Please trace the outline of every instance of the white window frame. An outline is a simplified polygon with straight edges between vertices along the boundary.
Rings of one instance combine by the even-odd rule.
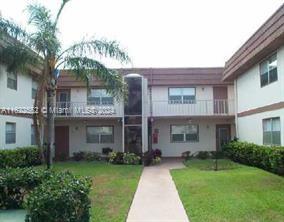
[[[86,126],[86,142],[90,144],[94,143],[97,144],[110,144],[114,143],[114,126],[108,125],[99,125],[101,126],[95,125],[89,125],[91,126]],[[90,141],[88,134],[88,128],[101,128],[103,127],[107,127],[111,128],[111,132],[113,133],[109,134],[100,134],[102,133],[96,134],[99,138],[98,141]],[[105,135],[111,135],[112,137],[111,141],[106,142],[102,141],[102,136]]]
[[[15,144],[16,142],[16,123],[14,122],[6,122],[5,125],[5,144]],[[11,130],[10,133],[7,129],[7,126],[8,124],[13,125],[14,128],[12,132]],[[8,135],[6,134],[12,134],[13,136],[13,141],[8,141]]]
[[[192,104],[196,103],[196,87],[169,87],[168,90],[168,98],[169,104]],[[181,94],[179,95],[171,95],[171,90],[175,90],[174,89],[180,90],[181,92]],[[181,100],[176,100],[169,98],[172,96],[180,96],[181,98]],[[195,91],[194,92],[194,94],[186,94],[185,92],[187,89]],[[194,96],[194,99],[189,100],[184,98],[187,96]]]
[[[18,75],[16,73],[12,72],[7,72],[7,88],[14,90],[17,90],[18,86]]]
[[[263,127],[263,144],[266,145],[277,146],[281,146],[281,121],[280,117],[274,117],[270,118],[267,118],[262,120]],[[278,132],[280,134],[279,143],[275,143],[275,141],[273,141],[273,132]],[[265,133],[269,133],[271,134],[270,136],[271,138],[270,137],[270,142],[265,141],[265,135],[264,135]],[[266,123],[264,122],[270,122],[271,129],[266,131],[265,126]],[[275,125],[274,125],[276,120],[279,121],[279,130],[273,130],[275,129]]]
[[[174,124],[170,125],[170,139],[171,143],[184,143],[199,142],[199,125],[197,124]],[[192,126],[196,127],[197,131],[198,132],[194,134],[190,133],[188,133],[184,132],[179,134],[179,135],[183,135],[183,140],[179,141],[175,141],[173,138],[174,133],[173,132],[173,127],[176,127],[174,126],[181,127],[188,127],[190,128]],[[196,134],[197,136],[198,137],[194,140],[187,139],[187,135],[189,134],[194,135]],[[189,128],[188,130],[190,130]]]
[[[106,106],[112,105],[110,106],[114,105],[114,100],[113,96],[108,93],[107,94],[107,90],[103,88],[95,88],[88,90],[87,97],[87,104],[90,105],[94,105],[103,106],[108,105]],[[105,103],[103,102],[103,98],[111,98],[112,100],[111,102]],[[98,98],[99,100],[99,102],[91,101],[90,100],[94,98]],[[95,91],[97,91],[97,96],[95,95],[96,94]],[[92,93],[95,94],[93,95],[92,94]],[[94,91],[94,93],[93,92],[91,91]]]
[[[33,79],[32,80],[32,90],[31,91],[32,95],[32,99],[35,99],[38,87],[38,82]]]
[[[263,87],[264,87],[274,82],[277,82],[278,80],[278,72],[277,57],[277,53],[274,53],[268,57],[263,61],[259,64],[260,80],[260,86]],[[276,78],[275,80],[271,80],[271,71],[273,70],[276,69]],[[262,76],[265,76],[263,75],[267,75],[268,81],[267,79],[267,83],[263,84],[262,81]],[[271,66],[275,61],[276,65],[276,68],[272,69],[270,68]],[[272,61],[272,58],[275,57],[275,60]],[[263,72],[263,70],[265,70],[268,72]]]

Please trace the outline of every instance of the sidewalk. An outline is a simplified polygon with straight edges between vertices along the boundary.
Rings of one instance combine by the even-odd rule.
[[[176,188],[171,176],[169,172],[170,169],[180,168],[184,167],[180,160],[176,159],[172,160],[165,159],[162,164],[157,166],[145,167],[141,176],[139,183],[138,188],[135,194],[134,199],[132,204],[128,215],[127,222],[187,222],[189,221],[184,208],[180,199]]]

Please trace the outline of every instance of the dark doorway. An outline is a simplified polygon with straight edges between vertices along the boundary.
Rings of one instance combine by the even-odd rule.
[[[134,153],[138,155],[141,155],[142,153],[142,126],[125,126],[125,136],[124,134],[125,140],[125,152]]]
[[[55,129],[55,160],[60,161],[68,159],[69,155],[69,126],[56,126]]]
[[[216,145],[217,151],[221,151],[222,150],[222,146],[227,143],[231,140],[230,125],[228,124],[219,124],[221,125],[216,125]]]
[[[227,97],[228,99],[227,87],[213,87],[213,91],[214,105],[214,114],[227,114],[228,112],[228,106]]]

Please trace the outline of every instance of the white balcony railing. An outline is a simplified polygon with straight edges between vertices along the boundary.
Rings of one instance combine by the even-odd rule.
[[[113,104],[111,104],[93,105],[82,102],[57,102],[55,107],[56,107],[54,111],[56,117],[65,117],[63,116],[70,117],[122,117],[123,111],[123,109],[122,104],[117,103]]]
[[[178,101],[171,101],[165,100],[167,101],[152,101],[152,116],[217,116],[230,115],[234,115],[234,100],[200,100],[184,101],[182,104]]]

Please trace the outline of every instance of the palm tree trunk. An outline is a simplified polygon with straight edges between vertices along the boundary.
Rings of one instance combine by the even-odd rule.
[[[54,145],[54,90],[50,87],[48,87],[47,92],[47,150],[46,154],[47,166],[48,170],[51,166],[52,162],[52,152]]]

